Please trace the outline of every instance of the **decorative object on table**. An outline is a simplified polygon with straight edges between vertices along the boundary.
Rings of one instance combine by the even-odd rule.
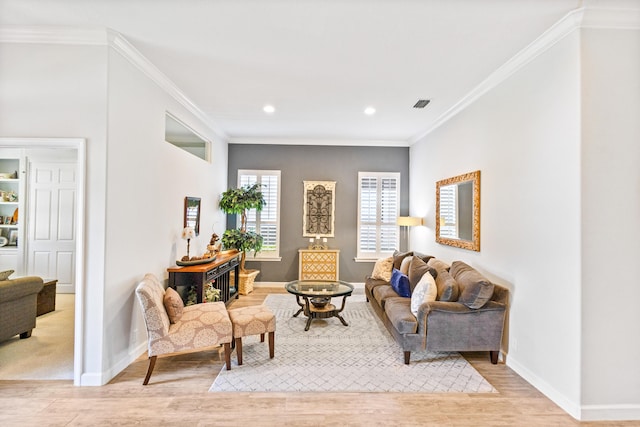
[[[256,184],[244,186],[240,188],[233,188],[229,189],[223,193],[220,202],[220,208],[227,214],[241,215],[241,221],[240,228],[226,230],[223,235],[222,242],[226,249],[236,249],[242,253],[240,263],[240,273],[246,273],[245,265],[246,255],[246,251],[252,251],[259,252],[262,247],[263,241],[263,237],[256,232],[247,230],[247,211],[253,209],[259,212],[264,208],[265,202],[261,189],[262,184],[256,182]]]
[[[207,247],[207,251],[204,256],[214,257],[218,252],[219,254],[220,250],[221,243],[217,241],[219,240],[219,236],[214,232]]]
[[[200,213],[201,199],[196,197],[185,197],[184,206],[184,222],[183,227],[190,227],[194,229],[195,236],[199,236],[200,222]]]
[[[321,239],[319,235],[314,238],[309,238],[309,244],[308,249],[311,250],[324,250],[328,249],[327,240],[327,238],[325,237]]]
[[[303,237],[334,237],[335,211],[335,193],[336,181],[303,181],[304,192],[303,211]]]
[[[182,234],[182,239],[187,240],[187,255],[183,257],[182,257],[181,261],[185,262],[190,260],[189,254],[190,250],[190,240],[195,237],[195,232],[193,228],[188,226],[183,229]]]

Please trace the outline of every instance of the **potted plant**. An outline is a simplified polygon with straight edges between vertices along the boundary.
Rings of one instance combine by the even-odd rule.
[[[225,213],[230,214],[241,215],[241,221],[240,228],[226,230],[222,237],[222,243],[226,249],[236,249],[241,252],[240,267],[241,281],[243,276],[251,275],[253,280],[258,273],[258,269],[249,271],[245,269],[246,251],[252,251],[259,252],[262,247],[263,240],[262,236],[255,232],[247,230],[247,210],[254,209],[260,211],[264,208],[265,202],[261,189],[262,185],[258,183],[255,184],[244,186],[240,188],[233,188],[228,190],[223,193],[220,201],[220,207]],[[240,288],[241,293],[245,294],[249,292],[243,292],[242,282]]]

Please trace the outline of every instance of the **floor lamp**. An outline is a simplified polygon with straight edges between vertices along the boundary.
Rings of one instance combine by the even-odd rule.
[[[408,251],[410,247],[409,234],[409,227],[414,226],[418,226],[423,224],[423,220],[421,217],[401,216],[397,218],[397,225],[399,225],[403,231],[403,235],[406,246],[403,250],[402,248],[401,251]]]

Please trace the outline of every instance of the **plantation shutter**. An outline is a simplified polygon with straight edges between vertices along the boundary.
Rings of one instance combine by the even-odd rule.
[[[400,174],[396,173],[373,173],[359,172],[359,206],[358,229],[358,257],[365,258],[378,258],[392,252],[398,246],[398,227],[396,223],[399,214]]]
[[[265,201],[265,205],[260,213],[253,209],[247,211],[247,230],[256,232],[263,237],[263,246],[260,252],[255,256],[258,258],[275,257],[279,257],[279,229],[280,195],[280,171],[257,171],[239,170],[238,185],[243,186],[252,185],[256,183],[262,184],[261,190]]]

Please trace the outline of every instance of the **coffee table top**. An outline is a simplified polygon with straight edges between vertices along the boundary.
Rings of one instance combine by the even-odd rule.
[[[286,290],[291,294],[309,297],[336,297],[351,294],[355,288],[351,284],[343,281],[325,280],[295,280],[285,285]]]

